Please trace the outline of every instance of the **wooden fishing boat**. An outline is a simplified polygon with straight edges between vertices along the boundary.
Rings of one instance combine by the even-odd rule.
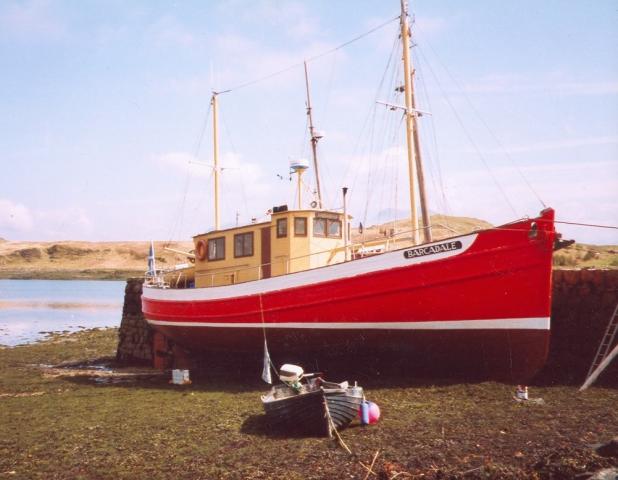
[[[401,34],[403,44],[405,108],[406,130],[410,191],[411,228],[406,238],[389,237],[372,244],[350,242],[350,220],[343,188],[343,210],[323,209],[320,193],[316,145],[321,135],[314,130],[307,81],[307,106],[318,196],[307,207],[302,203],[300,183],[307,166],[299,162],[290,165],[299,182],[297,208],[273,207],[268,221],[225,229],[220,229],[218,193],[219,189],[218,142],[214,142],[215,229],[194,237],[195,253],[186,254],[195,263],[185,270],[151,275],[143,290],[142,305],[145,318],[156,331],[189,350],[260,351],[266,338],[273,354],[305,351],[316,356],[355,343],[378,350],[409,349],[428,361],[467,367],[481,375],[525,384],[543,365],[549,352],[552,254],[556,237],[553,209],[547,208],[534,218],[525,218],[504,225],[436,241],[432,237],[425,193],[416,124],[419,113],[414,103],[413,78],[409,55],[409,28],[407,10],[402,1]],[[216,134],[217,94],[212,94],[212,110]],[[419,223],[416,201],[420,200],[421,219]]]
[[[358,386],[349,386],[348,382],[336,383],[326,381],[319,377],[314,377],[294,388],[286,383],[274,386],[267,395],[262,396],[262,401],[265,413],[271,426],[275,429],[282,431],[321,435],[330,435],[333,428],[339,429],[344,428],[354,419],[358,416],[360,405],[363,399],[363,389]]]

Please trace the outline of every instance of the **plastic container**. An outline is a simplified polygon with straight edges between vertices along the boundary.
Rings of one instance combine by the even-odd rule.
[[[189,384],[191,383],[190,378],[189,370],[185,370],[176,369],[172,370],[172,379],[171,383],[179,385]]]

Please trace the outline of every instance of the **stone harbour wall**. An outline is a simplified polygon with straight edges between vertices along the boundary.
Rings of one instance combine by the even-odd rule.
[[[135,278],[129,278],[125,288],[125,296],[121,324],[119,330],[119,338],[116,357],[116,361],[120,364],[127,365],[152,365],[153,361],[153,332],[143,317],[141,306],[141,299],[143,279]]]
[[[552,383],[583,383],[611,317],[618,302],[618,270],[600,269],[586,269],[582,270],[554,270],[553,275],[552,327],[549,359],[539,377],[541,381]],[[614,361],[601,376],[599,383],[616,383],[618,379],[618,361]]]

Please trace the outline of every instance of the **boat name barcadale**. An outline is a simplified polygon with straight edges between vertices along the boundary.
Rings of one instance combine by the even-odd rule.
[[[408,259],[428,255],[451,251],[461,249],[462,245],[461,241],[452,241],[450,242],[434,245],[423,247],[415,248],[404,251],[404,257]]]

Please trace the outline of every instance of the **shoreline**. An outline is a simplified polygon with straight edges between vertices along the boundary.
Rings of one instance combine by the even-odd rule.
[[[144,276],[144,270],[122,269],[97,269],[75,270],[70,269],[62,270],[36,270],[38,271],[14,269],[15,270],[0,270],[0,280],[115,280],[115,281]]]

